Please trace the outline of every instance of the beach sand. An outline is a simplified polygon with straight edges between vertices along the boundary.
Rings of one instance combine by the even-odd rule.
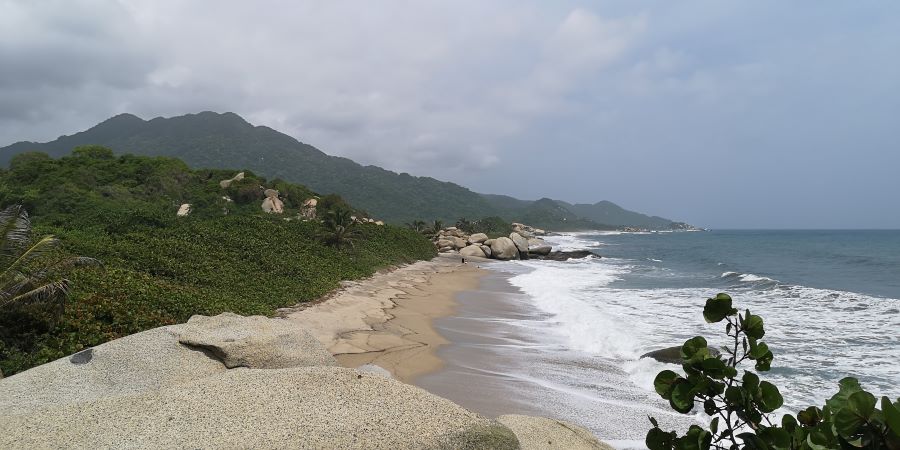
[[[489,272],[478,267],[479,261],[472,260],[463,265],[459,256],[439,256],[429,261],[422,261],[379,273],[370,278],[353,282],[345,282],[343,287],[326,298],[309,306],[302,305],[280,311],[283,317],[296,322],[314,334],[336,357],[342,366],[356,368],[371,363],[389,371],[398,380],[412,384],[417,377],[442,369],[443,362],[436,354],[437,348],[449,342],[436,331],[433,322],[436,318],[452,315],[456,307],[456,296],[459,292],[478,289],[480,279]]]

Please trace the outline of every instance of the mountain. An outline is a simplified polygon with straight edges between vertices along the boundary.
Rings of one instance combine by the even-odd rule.
[[[363,166],[349,159],[328,155],[312,146],[265,126],[253,126],[235,113],[203,112],[176,117],[145,120],[130,114],[117,115],[85,131],[44,143],[20,142],[0,149],[0,165],[6,166],[14,155],[29,151],[40,151],[55,157],[67,156],[75,147],[83,145],[102,145],[122,154],[175,157],[195,168],[219,169],[232,168],[246,169],[267,177],[303,184],[320,193],[337,193],[354,205],[381,219],[395,223],[408,222],[416,219],[453,221],[461,217],[474,219],[492,216],[557,230],[614,228],[620,226],[667,228],[672,221],[625,210],[609,202],[601,202],[594,205],[571,205],[565,202],[546,199],[530,201],[504,196],[479,194],[457,184],[390,171],[374,166]]]

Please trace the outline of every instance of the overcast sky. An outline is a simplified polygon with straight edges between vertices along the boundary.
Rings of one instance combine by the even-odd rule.
[[[148,118],[211,110],[236,112],[252,123],[273,127],[334,155],[347,156],[359,162],[460,183],[476,191],[534,199],[544,196],[574,202],[614,201],[630,209],[712,227],[837,228],[900,228],[900,2],[888,1],[560,1],[484,0],[424,1],[82,1],[0,0],[0,146],[22,140],[43,141],[80,131],[121,111]]]

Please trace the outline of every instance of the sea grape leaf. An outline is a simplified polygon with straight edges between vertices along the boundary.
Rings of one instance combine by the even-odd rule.
[[[659,427],[655,427],[649,430],[645,439],[645,443],[649,450],[672,450],[675,437],[675,432],[663,432]]]
[[[858,433],[860,427],[870,419],[875,409],[876,399],[872,394],[864,391],[858,391],[851,394],[847,399],[846,406],[835,413],[833,421],[835,428],[841,436],[852,440]]]
[[[862,389],[857,379],[852,377],[847,377],[839,380],[839,390],[836,394],[826,401],[826,405],[830,407],[833,412],[837,412],[839,410],[844,408],[850,395],[854,393],[862,390]]]
[[[727,316],[738,313],[736,309],[732,307],[732,300],[730,296],[720,292],[716,297],[707,299],[703,312],[704,319],[709,323],[714,323],[719,322]]]
[[[745,371],[743,378],[743,387],[745,391],[752,395],[755,395],[759,388],[759,377],[751,372]]]
[[[800,424],[810,427],[817,425],[822,419],[822,412],[818,407],[811,406],[797,414],[797,418]]]
[[[762,381],[759,385],[761,395],[760,400],[761,406],[761,410],[766,413],[770,413],[780,408],[783,404],[783,398],[776,386],[767,381]]]
[[[704,373],[711,377],[715,379],[720,379],[724,378],[725,374],[726,367],[725,363],[721,360],[717,358],[707,358],[702,363],[702,368]]]
[[[686,341],[681,348],[681,355],[683,359],[688,360],[696,356],[702,356],[704,357],[709,354],[707,341],[701,336],[696,336]]]
[[[664,399],[668,400],[671,391],[672,385],[679,378],[678,374],[670,370],[664,370],[657,375],[654,381],[654,386],[657,393]]]
[[[888,427],[896,436],[900,437],[900,410],[891,403],[890,399],[886,396],[883,396],[881,402],[884,419]]]
[[[767,427],[758,432],[759,437],[768,444],[770,448],[789,450],[791,446],[791,438],[790,433],[784,429],[775,427]]]
[[[691,411],[694,405],[692,387],[685,379],[678,379],[673,383],[673,387],[671,391],[669,401],[672,408],[681,413],[687,413]]]
[[[761,339],[765,334],[763,320],[760,316],[756,315],[749,315],[744,323],[744,330],[747,335],[755,339]]]
[[[762,357],[756,359],[755,368],[759,371],[766,371],[770,370],[772,361],[774,357],[773,353],[771,351],[767,351]]]

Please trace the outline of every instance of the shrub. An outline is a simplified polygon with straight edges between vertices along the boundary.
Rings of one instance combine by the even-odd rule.
[[[684,436],[662,430],[654,418],[650,417],[651,427],[646,437],[646,445],[651,450],[736,449],[740,448],[789,450],[852,449],[900,449],[900,399],[894,403],[887,397],[881,397],[881,410],[876,409],[876,397],[863,390],[855,378],[845,378],[840,381],[839,390],[822,408],[810,407],[795,415],[783,415],[780,426],[773,420],[773,413],[783,405],[783,397],[776,386],[747,369],[738,379],[738,368],[744,361],[753,361],[757,372],[768,371],[774,357],[762,339],[765,334],[763,319],[747,310],[742,315],[734,308],[730,295],[721,293],[707,301],[703,311],[704,319],[710,323],[726,322],[725,331],[729,339],[727,346],[723,347],[725,358],[712,355],[705,339],[699,336],[687,340],[681,349],[683,376],[669,370],[660,371],[653,384],[657,392],[677,412],[688,414],[699,404],[712,419],[708,430],[693,424]]]

